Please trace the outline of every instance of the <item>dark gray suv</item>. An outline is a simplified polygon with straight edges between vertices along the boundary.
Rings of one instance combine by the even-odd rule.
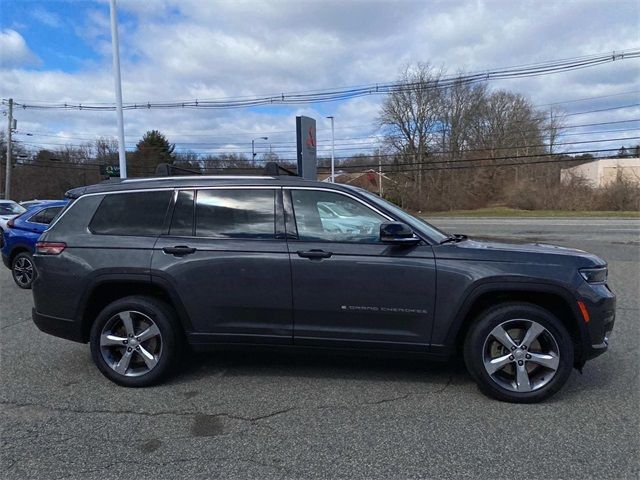
[[[581,251],[540,244],[516,245],[473,240],[461,235],[449,235],[370,193],[350,186],[306,181],[293,176],[219,177],[177,177],[116,181],[72,190],[67,195],[73,201],[39,240],[34,258],[38,276],[33,286],[35,323],[43,332],[91,345],[93,360],[104,375],[120,385],[137,387],[159,382],[176,364],[184,346],[199,351],[237,345],[303,349],[356,349],[379,352],[404,352],[442,360],[463,357],[470,373],[484,393],[504,401],[536,402],[560,390],[572,370],[606,350],[615,315],[615,297],[607,285],[607,265],[602,259]]]

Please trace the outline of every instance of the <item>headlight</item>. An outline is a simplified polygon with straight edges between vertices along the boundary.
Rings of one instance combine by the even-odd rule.
[[[580,275],[584,278],[585,281],[592,284],[596,284],[605,283],[607,280],[608,271],[607,267],[598,267],[594,268],[584,268],[579,270]]]

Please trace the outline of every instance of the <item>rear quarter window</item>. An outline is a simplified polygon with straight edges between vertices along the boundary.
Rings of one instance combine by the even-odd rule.
[[[89,225],[89,229],[93,234],[108,235],[149,236],[160,234],[173,191],[154,191],[152,192],[138,192],[111,194],[105,195]]]
[[[60,212],[64,208],[61,206],[56,207],[52,207],[46,208],[29,218],[29,222],[42,224],[49,225],[53,220]]]

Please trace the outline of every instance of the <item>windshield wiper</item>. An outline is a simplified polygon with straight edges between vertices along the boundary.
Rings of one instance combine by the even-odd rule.
[[[453,243],[457,243],[464,240],[468,239],[467,235],[459,234],[452,234],[454,235],[450,235],[438,243],[440,244]]]

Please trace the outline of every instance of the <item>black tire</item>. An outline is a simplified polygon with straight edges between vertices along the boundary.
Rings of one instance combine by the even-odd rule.
[[[100,313],[93,324],[90,333],[90,346],[93,361],[104,376],[121,386],[132,387],[145,387],[159,383],[169,375],[178,362],[182,336],[176,314],[169,305],[155,298],[146,296],[130,296],[115,301],[106,306]],[[157,362],[150,370],[148,365],[137,367],[141,369],[149,369],[144,373],[136,373],[134,377],[133,367],[125,368],[125,374],[118,373],[114,368],[114,363],[120,354],[120,359],[124,357],[127,347],[118,345],[105,347],[101,346],[101,336],[105,328],[109,329],[111,325],[117,324],[121,319],[119,315],[125,312],[132,312],[129,317],[133,319],[133,324],[141,326],[140,331],[147,328],[149,319],[153,321],[159,330],[160,340],[156,336],[151,340],[139,342],[138,347],[147,348],[151,351],[148,341],[156,341],[154,348],[158,349]],[[139,364],[144,360],[142,353],[130,347],[130,361]],[[122,337],[126,336],[121,325]]]
[[[13,259],[11,265],[13,279],[17,286],[24,289],[31,289],[33,282],[37,275],[32,256],[29,252],[19,252]]]
[[[467,334],[464,346],[464,358],[467,369],[483,393],[498,400],[515,403],[532,403],[539,402],[555,394],[566,382],[571,373],[574,361],[574,348],[570,334],[560,320],[547,310],[535,305],[526,303],[504,303],[483,312],[472,325]],[[514,338],[509,334],[506,342],[499,342],[494,334],[501,332],[500,328],[520,335],[525,338]],[[534,343],[525,341],[527,328],[540,331],[541,326],[544,331],[534,338]],[[542,358],[535,355],[541,355],[552,360],[553,366],[548,367],[534,360],[528,360],[524,358]],[[497,367],[490,364],[485,366],[486,362],[497,362],[504,358],[504,367],[497,368],[492,375],[489,370]],[[514,341],[509,350],[503,345],[510,340]],[[490,354],[497,349],[500,353],[494,356]],[[525,343],[529,343],[531,348],[527,352]],[[524,371],[522,378],[517,375]]]

